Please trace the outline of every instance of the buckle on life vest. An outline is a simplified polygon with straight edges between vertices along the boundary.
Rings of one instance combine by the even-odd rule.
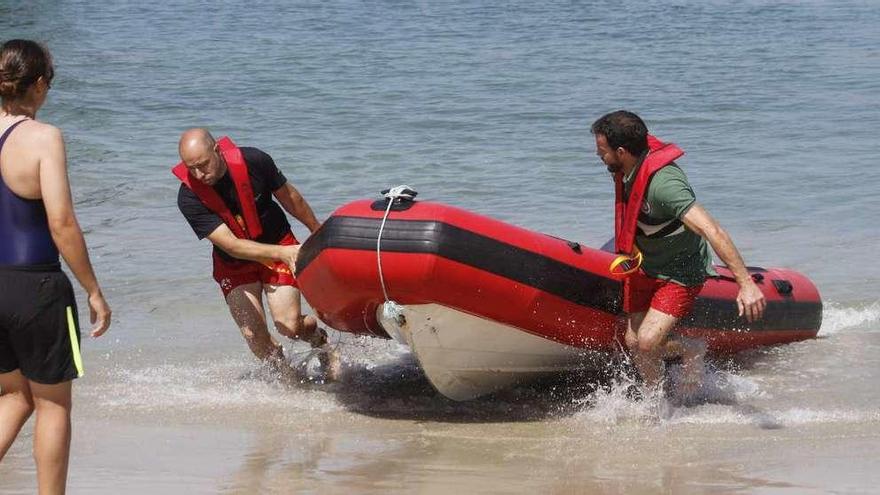
[[[261,264],[270,270],[276,272],[274,273],[292,275],[290,268],[285,264],[281,262],[267,261],[262,261]]]
[[[240,215],[236,214],[238,215],[234,215],[234,217],[236,221],[241,228],[243,230],[247,231],[246,223],[245,222],[244,218]]]
[[[643,260],[643,254],[637,249],[635,249],[634,253],[630,255],[624,254],[618,255],[612,262],[609,267],[609,271],[615,275],[628,275],[637,271],[641,265]],[[615,271],[618,268],[622,269]]]

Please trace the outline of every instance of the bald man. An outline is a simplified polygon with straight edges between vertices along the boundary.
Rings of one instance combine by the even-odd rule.
[[[308,342],[316,349],[324,378],[330,380],[336,377],[338,359],[327,345],[327,333],[319,328],[314,316],[302,316],[300,295],[292,271],[299,247],[282,208],[313,232],[320,226],[311,208],[294,186],[290,184],[269,155],[256,148],[235,146],[227,137],[216,141],[206,129],[194,128],[184,132],[180,138],[179,151],[182,161],[172,171],[182,182],[178,195],[178,207],[199,239],[208,238],[213,244],[213,277],[219,285],[234,320],[253,353],[259,358],[285,373],[292,371],[284,357],[282,345],[269,334],[262,302],[264,293],[277,331],[283,336]]]

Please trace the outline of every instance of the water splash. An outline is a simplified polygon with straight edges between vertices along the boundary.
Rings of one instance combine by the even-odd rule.
[[[730,372],[707,368],[700,387],[694,395],[685,400],[673,394],[669,396],[656,390],[645,390],[633,381],[625,377],[613,382],[609,387],[599,389],[590,396],[580,401],[584,409],[579,415],[583,419],[608,426],[636,423],[650,424],[665,423],[737,423],[754,422],[754,418],[748,418],[749,414],[743,414],[743,402],[765,396],[757,382]],[[681,377],[679,367],[672,367],[667,375],[671,384]]]
[[[110,409],[147,412],[172,409],[176,410],[256,407],[276,409],[340,410],[332,396],[333,387],[309,382],[308,378],[316,371],[316,359],[309,363],[301,383],[292,383],[289,378],[282,377],[277,370],[262,366],[246,352],[238,352],[228,355],[221,352],[214,352],[196,359],[159,363],[145,361],[139,352],[124,356],[114,356],[115,361],[94,375],[94,387],[83,387],[80,393],[87,396],[97,405]],[[350,368],[397,361],[402,351],[383,342],[353,337],[343,338],[337,334],[331,337],[331,344],[341,350],[343,379]],[[293,366],[309,355],[311,349],[303,344],[288,345],[286,355]]]
[[[866,330],[875,331],[880,330],[880,311],[880,301],[876,301],[872,303],[867,303],[863,305],[846,307],[840,304],[832,302],[827,303],[823,313],[823,321],[820,330],[820,335],[832,335],[841,331],[860,330]]]
[[[797,407],[774,407],[773,402],[755,379],[739,375],[730,371],[707,369],[701,386],[695,396],[684,402],[656,391],[646,391],[639,389],[636,383],[625,378],[617,380],[608,387],[598,389],[587,398],[580,400],[581,410],[572,418],[577,422],[592,425],[600,424],[612,429],[629,426],[720,425],[752,425],[761,429],[775,429],[815,424],[835,424],[873,422],[880,420],[880,412],[873,410],[847,409],[816,409]],[[670,380],[675,381],[677,371],[674,367],[669,374]]]
[[[247,357],[239,359],[204,360],[178,364],[165,364],[135,368],[119,367],[108,371],[116,378],[94,390],[95,399],[104,407],[120,410],[146,412],[176,409],[180,411],[246,407],[310,409],[324,411],[338,409],[331,400],[322,394],[313,394],[284,382],[277,372],[254,364],[253,360]]]

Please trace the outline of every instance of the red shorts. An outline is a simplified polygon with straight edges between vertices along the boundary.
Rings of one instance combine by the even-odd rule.
[[[645,312],[650,308],[657,310],[677,318],[682,318],[688,315],[692,309],[695,301],[704,284],[688,287],[682,286],[673,282],[645,276],[644,274],[636,274],[627,278],[624,285],[623,309],[628,314]]]
[[[227,261],[214,254],[213,259],[213,278],[219,284],[225,299],[235,287],[256,282],[261,282],[265,284],[296,286],[296,279],[288,266],[282,262],[274,262],[271,268],[267,265],[258,262],[241,260]],[[278,243],[278,245],[295,245],[299,243],[292,233],[288,232]]]

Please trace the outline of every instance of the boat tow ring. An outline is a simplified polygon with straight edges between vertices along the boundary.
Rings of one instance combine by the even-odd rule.
[[[617,256],[612,262],[609,267],[610,272],[615,275],[628,275],[637,271],[641,266],[643,259],[642,253],[636,249],[633,255],[622,254]]]
[[[377,237],[376,246],[377,268],[380,284],[382,288],[384,297],[383,310],[385,316],[396,321],[401,325],[405,324],[405,319],[402,313],[402,307],[390,299],[384,277],[381,259],[381,242],[386,223],[395,201],[406,200],[412,202],[415,197],[418,193],[411,187],[407,185],[400,185],[381,192],[387,200],[387,205],[380,226]]]
[[[386,198],[392,200],[399,198],[402,198],[408,200],[412,200],[416,197],[418,193],[411,187],[407,185],[400,185],[386,190],[384,190],[380,193]]]

